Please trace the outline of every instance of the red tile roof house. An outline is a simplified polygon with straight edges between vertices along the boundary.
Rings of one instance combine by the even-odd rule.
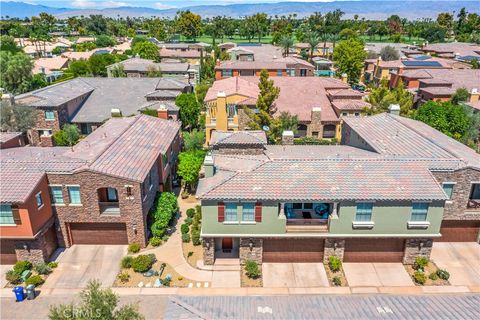
[[[218,80],[234,76],[259,76],[262,70],[266,69],[271,77],[282,76],[298,76],[307,77],[314,76],[315,67],[310,63],[302,59],[291,57],[286,57],[284,58],[278,58],[267,61],[227,61],[219,62],[215,68],[215,78]]]
[[[204,161],[205,178],[200,180],[196,193],[202,204],[202,233],[205,264],[213,264],[216,258],[238,258],[242,264],[249,260],[264,262],[326,262],[332,254],[347,262],[400,262],[411,264],[419,256],[429,257],[433,241],[479,241],[480,217],[480,155],[462,144],[419,122],[392,114],[381,114],[369,117],[348,117],[344,119],[342,145],[330,146],[286,145],[266,145],[258,132],[213,132],[211,151]],[[292,143],[285,133],[285,143]]]
[[[89,134],[107,120],[112,117],[137,115],[144,109],[152,109],[164,105],[167,109],[166,118],[176,118],[179,110],[175,106],[175,98],[182,93],[193,91],[192,87],[187,80],[183,81],[167,78],[76,78],[71,80],[63,82],[20,95],[15,97],[15,103],[32,106],[38,110],[36,125],[29,131],[30,144],[37,146],[53,146],[53,134],[68,123],[77,124],[82,134]]]
[[[20,132],[0,132],[0,149],[4,149],[18,147],[25,145],[23,134]]]
[[[275,102],[276,114],[283,112],[288,112],[293,115],[297,115],[299,121],[298,136],[309,136],[328,139],[335,138],[340,139],[340,125],[342,117],[353,115],[358,116],[363,109],[370,105],[362,100],[363,94],[353,90],[346,84],[339,80],[331,78],[309,77],[271,77],[275,85],[280,88],[280,94]],[[208,91],[205,98],[207,113],[214,118],[216,108],[221,105],[219,93],[225,93],[226,105],[235,108],[234,112],[238,117],[238,130],[247,130],[249,118],[242,109],[246,107],[255,110],[257,97],[259,93],[258,85],[259,77],[232,77],[226,79],[215,81],[213,85]],[[216,128],[217,122],[207,123],[207,142],[210,137],[210,132]]]
[[[24,147],[1,150],[1,186],[0,201],[2,205],[2,219],[8,220],[8,225],[1,225],[1,241],[8,243],[2,249],[2,257],[11,262],[16,259],[46,260],[51,253],[50,248],[58,246],[68,247],[74,244],[126,244],[135,242],[145,246],[148,236],[147,215],[158,191],[170,190],[177,157],[180,147],[180,123],[143,115],[131,117],[111,119],[73,147]],[[55,219],[55,232],[49,231]],[[37,198],[40,191],[41,201]]]

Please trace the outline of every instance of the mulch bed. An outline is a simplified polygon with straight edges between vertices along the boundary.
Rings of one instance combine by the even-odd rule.
[[[338,286],[333,283],[333,278],[336,277],[340,278],[341,282],[340,288],[341,287],[349,286],[348,285],[348,283],[342,267],[339,271],[333,273],[328,265],[329,264],[324,264],[327,276],[330,286]]]
[[[260,274],[259,278],[253,279],[250,278],[246,275],[245,266],[241,266],[241,287],[263,287],[262,275],[261,270],[261,264],[259,264]]]
[[[424,285],[416,283],[413,276],[416,271],[413,267],[413,265],[405,265],[407,272],[410,276],[415,285],[420,286],[441,286],[450,285],[449,281],[438,278],[435,280],[431,280],[429,277],[430,274],[435,272],[439,269],[434,262],[430,261],[424,270],[427,279]]]

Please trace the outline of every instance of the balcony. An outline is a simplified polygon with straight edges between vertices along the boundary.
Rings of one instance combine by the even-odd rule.
[[[480,209],[480,199],[469,199],[467,205],[467,209]]]
[[[100,214],[105,215],[120,215],[120,211],[119,204],[118,202],[99,202]]]
[[[328,219],[287,219],[286,231],[289,232],[299,233],[304,232],[321,232],[328,233]]]

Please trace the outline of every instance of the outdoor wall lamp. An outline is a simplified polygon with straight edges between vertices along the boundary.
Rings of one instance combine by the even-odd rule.
[[[24,243],[23,246],[24,251],[25,250],[29,250],[29,247],[27,243]]]
[[[251,252],[252,251],[254,246],[254,242],[252,238],[250,238],[249,243],[249,247]]]
[[[137,226],[135,222],[133,225],[133,230],[134,234],[137,234]]]
[[[420,241],[419,244],[419,250],[421,250],[424,246],[424,242],[422,241]]]
[[[210,249],[210,241],[207,241],[206,244],[207,251],[208,250]]]
[[[335,241],[334,240],[333,246],[334,250],[336,250],[338,246],[338,243]]]

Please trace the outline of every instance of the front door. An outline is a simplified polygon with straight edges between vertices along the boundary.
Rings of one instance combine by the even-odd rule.
[[[223,238],[222,241],[222,251],[225,252],[231,252],[233,245],[233,238]]]

